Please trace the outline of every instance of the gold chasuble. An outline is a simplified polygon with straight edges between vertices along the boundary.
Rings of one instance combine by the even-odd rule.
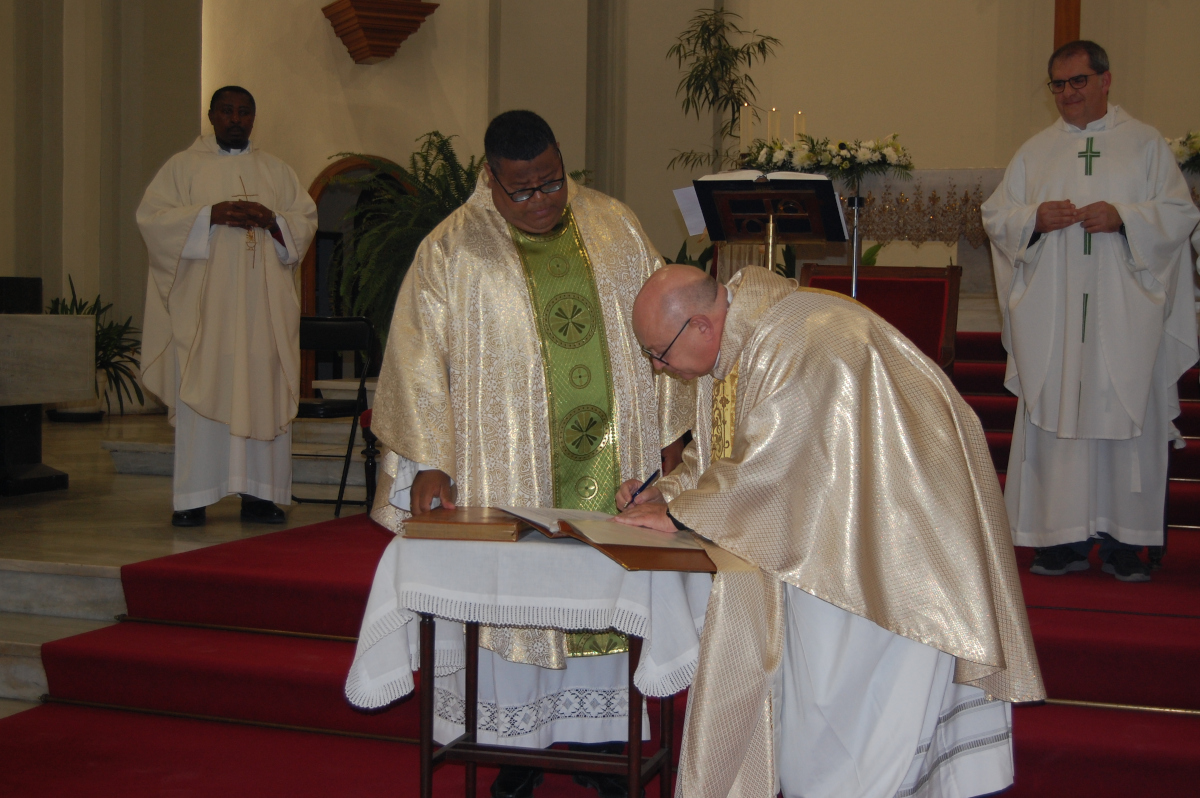
[[[845,297],[804,289],[757,266],[739,271],[727,285],[733,296],[713,377],[700,378],[698,415],[714,414],[712,437],[699,435],[684,453],[684,465],[658,483],[673,515],[735,557],[719,562],[703,628],[698,668],[691,687],[677,791],[691,798],[774,797],[775,788],[771,678],[782,660],[785,582],[892,632],[956,656],[955,681],[1009,702],[1036,701],[1045,697],[1024,606],[1002,496],[979,421],[939,368],[875,314]],[[721,416],[733,409],[732,447],[722,456]],[[699,444],[714,448],[710,466]]]
[[[696,416],[693,387],[654,373],[634,337],[630,320],[637,291],[662,262],[627,206],[567,179],[568,208],[560,228],[539,237],[513,230],[495,208],[484,172],[471,198],[422,241],[399,293],[375,399],[372,429],[387,448],[372,518],[396,532],[409,514],[391,501],[398,489],[407,487],[417,467],[440,469],[455,479],[459,506],[556,506],[612,511],[615,490],[624,479],[645,479],[660,466],[660,450],[692,427]],[[590,641],[561,631],[504,627],[481,630],[481,644],[510,661],[562,668],[567,654],[605,653],[620,643],[604,631]]]

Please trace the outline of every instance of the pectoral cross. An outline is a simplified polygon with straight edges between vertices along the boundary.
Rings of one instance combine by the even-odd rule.
[[[1093,150],[1094,137],[1088,137],[1085,151],[1081,151],[1076,155],[1080,158],[1085,159],[1085,176],[1091,176],[1093,173],[1093,160],[1101,156],[1101,153],[1097,150]]]
[[[253,228],[247,229],[246,236],[246,249],[252,252],[256,251],[256,237]],[[232,197],[237,200],[250,201],[252,197],[257,197],[257,194],[249,194],[244,184],[243,178],[239,175],[239,180],[243,190],[241,195],[236,194]],[[253,257],[252,259],[252,269],[253,267]]]

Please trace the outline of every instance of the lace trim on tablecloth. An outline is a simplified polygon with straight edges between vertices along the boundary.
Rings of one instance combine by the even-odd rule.
[[[501,738],[522,737],[536,732],[545,726],[564,719],[608,719],[628,716],[628,695],[625,689],[606,690],[587,688],[568,688],[542,697],[528,704],[501,707],[494,703],[478,702],[478,730],[494,733]],[[445,689],[437,688],[435,692],[435,713],[441,720],[458,725],[464,724],[465,701]]]

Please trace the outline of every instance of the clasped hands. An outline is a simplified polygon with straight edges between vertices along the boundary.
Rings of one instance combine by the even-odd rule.
[[[1043,234],[1066,228],[1076,223],[1081,224],[1086,233],[1107,233],[1118,232],[1122,224],[1120,216],[1113,204],[1102,201],[1078,208],[1069,200],[1043,202],[1038,206],[1034,231]]]
[[[629,479],[621,485],[616,495],[616,504],[622,511],[615,521],[629,525],[643,527],[673,535],[677,530],[667,513],[667,505],[663,500],[662,494],[656,486],[650,485],[630,502],[630,497],[642,485],[638,479]],[[441,506],[455,510],[455,489],[448,474],[439,470],[431,469],[418,472],[414,480],[410,494],[410,508],[413,513],[417,514],[429,511],[434,498],[440,499]]]
[[[273,233],[277,227],[275,213],[260,203],[251,201],[226,201],[212,205],[211,209],[210,224],[219,224],[246,229],[263,228]]]

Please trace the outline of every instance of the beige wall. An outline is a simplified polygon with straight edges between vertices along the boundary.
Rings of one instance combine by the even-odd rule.
[[[98,291],[120,319],[130,316],[140,325],[147,269],[145,250],[134,221],[134,211],[150,178],[170,155],[186,146],[196,136],[200,62],[200,0],[0,0],[0,87],[0,105],[6,116],[0,135],[0,273],[42,277],[45,301],[68,293],[68,275],[82,296],[91,300]]]
[[[420,135],[435,129],[458,137],[459,154],[482,154],[482,135],[488,120],[488,61],[489,5],[487,0],[449,0],[441,5],[389,60],[373,65],[356,65],[320,10],[329,0],[206,0],[203,5],[202,129],[211,132],[204,114],[212,91],[225,84],[242,85],[255,95],[258,113],[253,137],[256,144],[292,165],[305,188],[328,164],[331,156],[344,151],[362,152],[406,161]]]
[[[810,135],[872,138],[898,131],[921,168],[1003,167],[1022,142],[1058,117],[1045,86],[1045,62],[1052,49],[1053,3],[1048,0],[924,0],[918,4],[868,0],[855,4],[797,3],[792,0],[730,0],[725,6],[744,15],[744,26],[768,32],[783,40],[777,57],[754,72],[761,104],[807,112]],[[1200,4],[1192,0],[1155,0],[1133,3],[1116,0],[1083,0],[1081,35],[1095,39],[1110,51],[1115,77],[1112,99],[1169,136],[1200,127],[1200,93],[1190,87],[1200,67],[1196,36],[1200,28]]]
[[[492,4],[492,13],[497,15],[498,36],[493,36],[494,89],[490,116],[507,110],[526,109],[539,113],[550,124],[560,143],[566,168],[570,171],[584,168],[587,124],[587,66],[586,51],[588,17],[586,0],[499,0]]]

